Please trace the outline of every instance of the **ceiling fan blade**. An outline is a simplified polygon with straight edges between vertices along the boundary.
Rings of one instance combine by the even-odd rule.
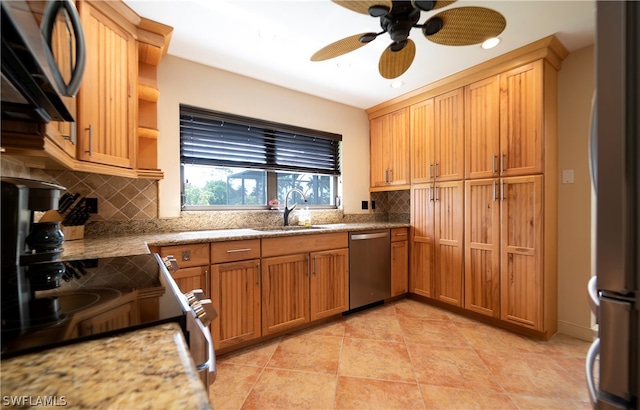
[[[367,42],[361,42],[360,38],[368,34],[376,34],[374,33],[362,33],[342,39],[330,44],[315,52],[311,57],[311,61],[322,61],[337,57],[339,56],[355,50],[367,44]]]
[[[386,48],[384,52],[383,52],[379,61],[379,71],[382,76],[387,79],[393,79],[403,74],[411,65],[415,56],[416,49],[415,44],[411,39],[406,39],[407,43],[404,48],[399,51],[392,51],[390,46]]]
[[[335,3],[350,10],[363,14],[369,14],[369,8],[372,6],[382,6],[386,7],[390,10],[392,7],[392,0],[333,0],[331,1]]]
[[[447,6],[451,4],[456,2],[458,0],[438,0],[437,2],[436,0],[434,7],[431,9],[434,10],[439,9]]]
[[[489,38],[498,36],[503,31],[506,26],[506,20],[501,14],[493,10],[481,7],[461,7],[443,11],[429,19],[424,25],[439,18],[442,23],[442,28],[434,34],[429,35],[425,34],[426,38],[431,41],[442,45],[457,46],[471,45],[480,43]]]

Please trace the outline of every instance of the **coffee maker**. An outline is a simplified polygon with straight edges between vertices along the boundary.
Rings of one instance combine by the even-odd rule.
[[[41,181],[18,178],[1,177],[2,200],[1,209],[1,275],[2,297],[2,328],[3,340],[5,335],[19,333],[25,328],[31,325],[29,311],[33,301],[33,291],[27,278],[27,266],[34,263],[55,261],[59,259],[62,252],[60,245],[65,241],[58,226],[51,226],[43,230],[44,224],[34,223],[34,212],[57,209],[61,191],[66,190],[65,187]]]

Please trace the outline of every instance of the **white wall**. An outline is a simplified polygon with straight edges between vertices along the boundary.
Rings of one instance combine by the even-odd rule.
[[[158,155],[159,165],[166,177],[159,182],[159,218],[174,218],[180,216],[179,131],[179,103],[271,121],[330,132],[342,135],[342,205],[346,214],[363,212],[360,208],[361,200],[369,200],[369,131],[368,118],[364,110],[323,99],[242,76],[202,65],[172,56],[164,56],[158,69],[158,86],[161,94],[158,103],[158,125],[160,133]]]
[[[594,46],[590,46],[573,52],[563,61],[558,80],[558,165],[560,181],[558,187],[558,325],[559,332],[588,340],[592,338],[592,320],[587,293],[587,283],[591,275],[591,187],[588,158],[589,132],[591,102],[595,84]],[[562,170],[574,170],[574,184],[562,184]]]

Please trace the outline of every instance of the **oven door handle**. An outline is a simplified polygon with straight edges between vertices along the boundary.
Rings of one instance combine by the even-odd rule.
[[[210,332],[208,328],[204,326],[204,325],[200,319],[193,317],[194,321],[198,329],[206,341],[207,358],[205,362],[196,365],[196,370],[199,372],[204,372],[205,383],[207,386],[211,384],[215,381],[216,375],[216,363],[214,351],[214,346],[212,337]]]

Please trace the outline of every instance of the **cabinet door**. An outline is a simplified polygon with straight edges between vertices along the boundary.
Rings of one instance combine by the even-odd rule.
[[[137,126],[136,110],[137,98],[135,85],[138,71],[136,41],[132,35],[94,7],[90,2],[79,2],[79,10],[86,42],[86,65],[82,86],[78,95],[78,158],[97,163],[128,168],[132,168],[135,156],[134,133]]]
[[[465,276],[464,288],[465,292],[465,308],[488,316],[499,317],[500,296],[500,204],[498,196],[499,184],[498,179],[485,179],[465,181],[465,266],[464,270]]]
[[[501,168],[503,176],[525,175],[541,173],[543,169],[544,138],[543,133],[543,107],[544,103],[543,88],[543,61],[541,60],[509,71],[500,75],[500,124]]]
[[[435,122],[434,99],[432,98],[413,105],[410,108],[411,129],[410,136],[411,158],[411,183],[421,183],[433,181]]]
[[[440,181],[458,180],[464,179],[464,92],[462,87],[435,98],[435,157],[434,172],[436,179]]]
[[[409,143],[409,108],[405,108],[389,114],[390,130],[387,140],[389,155],[389,168],[388,181],[390,185],[402,185],[410,183],[410,176]]]
[[[315,320],[334,315],[339,314],[349,309],[349,302],[348,249],[341,249],[337,250],[325,251],[311,253],[310,302],[310,316],[311,320]]]
[[[378,187],[387,185],[387,173],[389,160],[387,151],[384,146],[385,137],[384,136],[389,134],[389,120],[387,115],[375,118],[370,121],[370,179],[371,187]]]
[[[543,176],[528,176],[524,177],[505,178],[501,182],[501,220],[501,319],[537,330],[543,330],[542,317],[543,284],[542,271],[542,208],[543,204],[542,191]]]
[[[500,89],[499,76],[494,76],[469,85],[465,87],[465,163],[466,177],[471,179],[480,178],[489,178],[498,176],[500,148]]]
[[[418,184],[411,187],[411,263],[409,287],[409,292],[428,297],[432,297],[432,286],[434,262],[434,234],[435,230],[434,223],[434,184]]]
[[[211,266],[211,298],[218,315],[211,325],[214,341],[214,345],[216,349],[232,346],[242,342],[257,338],[261,336],[260,277],[260,259],[246,261],[215,264]]]
[[[208,266],[201,266],[197,267],[182,268],[171,274],[173,278],[182,292],[185,293],[196,289],[200,289],[204,291],[206,296],[209,297],[209,277]]]
[[[304,254],[269,258],[262,260],[261,274],[262,294],[262,324],[263,336],[298,326],[309,322],[309,254]]]
[[[435,280],[436,298],[444,302],[458,306],[462,306],[463,276],[463,226],[463,181],[436,183],[435,192],[435,250]]]
[[[408,262],[409,252],[408,241],[391,242],[391,297],[404,294],[408,292]]]

